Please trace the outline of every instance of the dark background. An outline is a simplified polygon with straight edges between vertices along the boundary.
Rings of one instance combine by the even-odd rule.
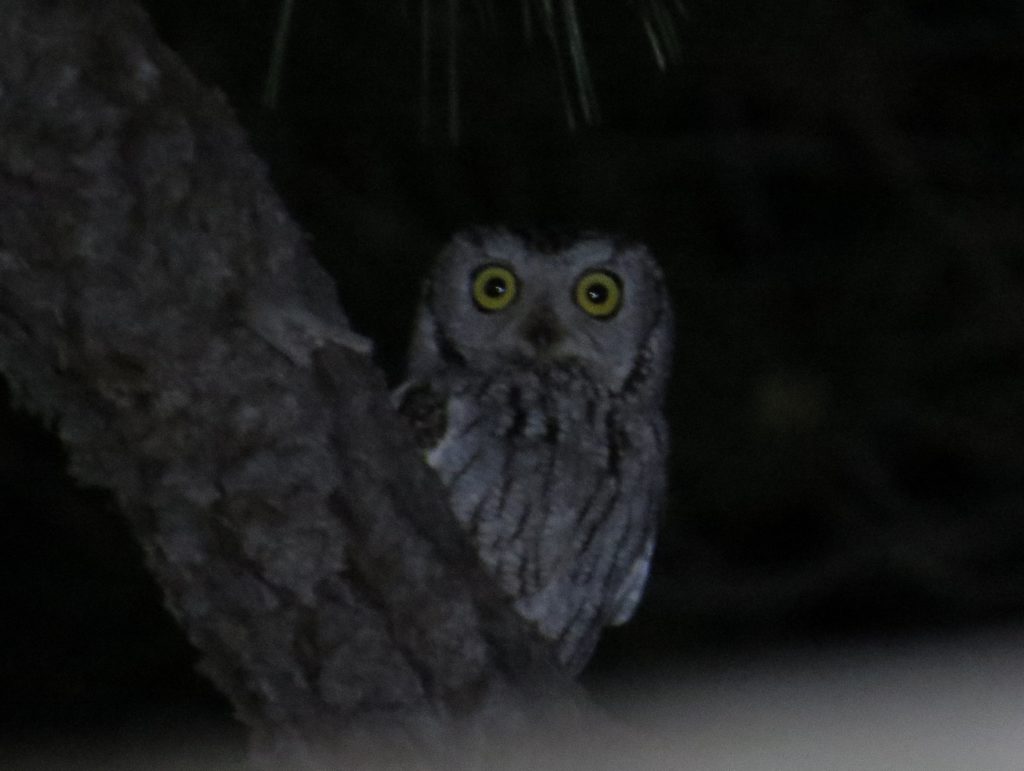
[[[657,67],[633,4],[618,0],[579,0],[580,21],[603,121],[569,131],[553,50],[543,37],[523,38],[520,3],[461,2],[459,22],[459,143],[453,145],[447,124],[446,29],[434,26],[425,116],[418,0],[297,0],[280,101],[275,112],[260,107],[277,12],[276,0],[146,2],[162,35],[204,82],[220,86],[244,123],[292,212],[306,228],[355,326],[377,342],[379,363],[397,380],[422,274],[451,231],[470,223],[584,224],[644,239],[662,261],[678,312],[677,356],[668,409],[673,426],[672,489],[648,593],[633,623],[608,633],[584,681],[599,691],[640,674],[793,645],[827,646],[840,641],[935,636],[1024,620],[1024,6],[1014,0],[954,4],[868,0],[848,9],[827,0],[757,4],[727,0],[687,0],[678,28],[681,57],[665,72]],[[234,729],[226,703],[193,670],[195,656],[163,609],[134,542],[105,494],[79,489],[66,477],[59,443],[26,415],[3,411],[0,428],[0,743],[30,746],[57,737],[73,746],[146,734],[190,737]],[[499,13],[491,26],[479,12],[492,4]]]

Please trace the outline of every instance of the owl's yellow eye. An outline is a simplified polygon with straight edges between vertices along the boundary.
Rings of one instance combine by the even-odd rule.
[[[472,289],[472,297],[474,302],[479,309],[486,312],[491,312],[503,310],[514,301],[517,293],[517,280],[515,274],[507,268],[497,265],[488,265],[479,269],[473,274]]]
[[[575,290],[575,302],[588,314],[599,319],[609,319],[617,312],[621,305],[622,299],[622,289],[620,280],[615,274],[604,270],[596,270],[585,273],[577,282]]]

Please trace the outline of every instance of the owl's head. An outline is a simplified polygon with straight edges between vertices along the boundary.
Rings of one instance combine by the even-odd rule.
[[[580,373],[610,392],[660,397],[670,357],[672,321],[670,306],[661,271],[645,246],[592,232],[559,239],[537,237],[504,229],[476,229],[459,232],[440,254],[425,288],[424,300],[413,341],[410,365],[411,373],[424,374],[448,367],[463,367],[486,374],[526,368],[538,371],[561,369]]]

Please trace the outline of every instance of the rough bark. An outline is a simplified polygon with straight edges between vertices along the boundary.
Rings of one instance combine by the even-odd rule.
[[[128,2],[0,0],[0,367],[22,404],[46,417],[67,447],[72,472],[81,482],[111,489],[142,543],[171,610],[202,655],[202,668],[228,696],[263,750],[309,756],[377,728],[440,747],[461,722],[503,729],[532,710],[523,699],[568,692],[544,649],[505,607],[457,536],[436,479],[418,459],[411,438],[391,410],[382,378],[338,306],[330,279],[315,262],[301,233],[289,219],[222,97],[200,85],[155,37],[143,13]]]

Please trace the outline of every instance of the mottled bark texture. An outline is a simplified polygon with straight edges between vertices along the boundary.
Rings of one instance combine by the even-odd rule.
[[[419,460],[410,437],[390,408],[383,381],[337,305],[332,281],[313,260],[303,236],[285,213],[222,97],[197,84],[174,55],[160,45],[142,12],[127,2],[0,0],[0,365],[20,403],[43,415],[61,436],[78,480],[111,490],[137,533],[171,610],[201,653],[203,669],[229,697],[263,750],[308,754],[378,729],[443,746],[455,723],[499,725],[528,713],[522,698],[567,689],[540,646],[505,607],[459,540],[436,479]]]

